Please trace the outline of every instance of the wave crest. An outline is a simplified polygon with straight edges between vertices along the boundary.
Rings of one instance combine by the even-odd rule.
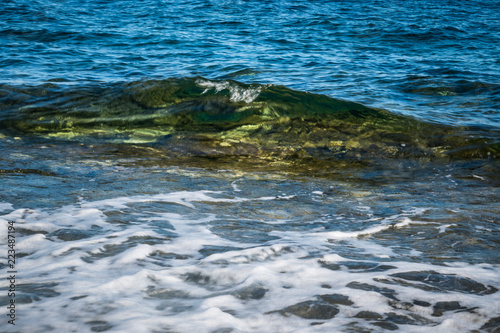
[[[141,81],[103,86],[61,87],[51,84],[33,87],[0,86],[0,133],[5,138],[14,137],[60,139],[93,144],[154,144],[156,149],[161,146],[163,155],[172,156],[208,156],[227,159],[252,156],[272,161],[309,161],[370,160],[384,158],[430,158],[497,159],[500,154],[500,134],[498,130],[440,125],[326,96],[293,90],[283,86],[239,83],[231,80],[210,80],[199,77],[174,79]]]

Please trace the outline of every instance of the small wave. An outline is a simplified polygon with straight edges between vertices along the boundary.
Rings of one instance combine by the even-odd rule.
[[[262,161],[285,163],[303,162],[308,163],[344,161],[367,161],[388,158],[425,158],[496,159],[499,155],[499,132],[495,129],[457,127],[435,124],[351,102],[334,99],[327,96],[293,90],[283,86],[260,84],[244,84],[230,80],[213,80],[197,77],[174,79],[141,81],[103,85],[61,86],[51,83],[33,87],[0,86],[0,130],[4,137],[44,138],[55,142],[59,140],[93,144],[153,144],[160,155],[181,157],[240,158],[253,157]],[[488,85],[463,81],[456,82],[465,89],[491,89]]]
[[[399,42],[406,44],[410,42],[419,43],[430,43],[442,41],[453,41],[463,39],[468,37],[467,32],[452,26],[444,27],[424,28],[414,25],[409,26],[402,26],[394,28],[388,28],[384,29],[376,28],[370,28],[363,31],[362,36],[369,38],[375,38],[387,41],[392,43]]]
[[[7,38],[11,38],[30,42],[43,43],[47,43],[58,42],[62,40],[71,40],[82,41],[94,39],[114,37],[115,35],[109,33],[101,32],[89,34],[83,34],[82,32],[72,31],[53,31],[46,29],[8,29],[0,31],[0,37]]]
[[[473,96],[491,94],[496,95],[500,89],[500,85],[486,82],[476,81],[472,81],[459,78],[464,74],[459,71],[447,70],[449,76],[450,75],[458,78],[451,83],[451,85],[448,79],[446,83],[437,80],[432,76],[410,76],[401,86],[404,93],[427,95],[448,96],[469,95],[475,95]]]
[[[394,224],[387,224],[377,225],[364,230],[358,231],[352,231],[348,232],[336,231],[326,233],[321,236],[325,236],[329,239],[334,239],[336,240],[348,238],[360,238],[369,236],[390,229],[402,228],[414,222],[408,218],[403,218],[401,221]]]

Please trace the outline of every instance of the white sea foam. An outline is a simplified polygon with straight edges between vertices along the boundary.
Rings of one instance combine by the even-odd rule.
[[[446,232],[446,229],[457,225],[455,224],[447,224],[445,225],[440,226],[437,228],[439,231],[439,233],[442,233]]]
[[[228,193],[221,191],[182,191],[163,194],[120,197],[94,201],[86,201],[57,208],[33,210],[19,209],[0,216],[0,230],[6,230],[7,220],[31,232],[17,234],[17,250],[28,255],[19,258],[16,269],[22,274],[19,280],[24,286],[20,293],[32,301],[20,306],[17,330],[30,332],[44,331],[87,332],[103,330],[110,332],[142,331],[208,332],[230,330],[234,332],[314,332],[358,330],[377,330],[382,319],[372,320],[360,318],[360,313],[369,311],[385,318],[396,315],[407,318],[407,324],[398,323],[400,330],[407,332],[432,332],[439,330],[469,331],[480,328],[495,314],[500,304],[499,293],[464,292],[421,279],[417,281],[405,280],[397,275],[412,272],[435,272],[436,278],[444,280],[459,277],[486,287],[498,285],[499,267],[489,264],[452,263],[444,265],[408,261],[392,247],[379,244],[372,239],[377,235],[434,223],[420,221],[418,217],[425,209],[407,209],[400,214],[383,217],[370,217],[373,209],[364,209],[367,227],[356,230],[326,230],[320,227],[293,230],[273,220],[255,221],[273,228],[283,228],[268,233],[272,238],[263,243],[255,238],[244,241],[225,236],[233,231],[229,226],[221,229],[226,218],[221,214],[221,207],[228,207],[229,211],[238,211],[244,204],[254,204],[261,209],[264,204],[280,205],[294,199],[294,195],[281,194],[253,198],[243,196],[244,190]],[[332,305],[339,310],[334,319],[303,318],[293,313],[293,306],[320,300],[321,295],[338,295],[341,303]],[[185,208],[186,214],[155,209],[131,209],[145,203],[173,203]],[[434,313],[437,302],[458,302],[460,309],[445,311],[439,316]],[[339,243],[365,255],[355,259],[336,252]],[[294,222],[292,214],[283,207],[274,212],[286,217],[291,226]],[[125,222],[111,218],[117,214],[126,214],[125,210],[131,210]],[[66,240],[61,239],[60,230],[70,230]],[[0,280],[0,288],[6,288],[8,281]],[[254,232],[248,218],[248,233]]]
[[[224,90],[228,90],[230,94],[230,100],[234,102],[243,102],[250,103],[254,101],[259,95],[262,90],[262,86],[252,86],[244,88],[228,81],[223,81],[217,82],[206,80],[199,79],[195,82],[202,87],[207,89],[202,93],[205,93],[212,89],[214,89],[216,93]]]
[[[9,203],[4,202],[0,202],[0,212],[2,212],[7,210],[11,210],[13,209],[13,205]]]
[[[222,192],[216,191],[197,191],[193,192],[189,191],[183,191],[181,192],[165,194],[126,197],[122,197],[91,202],[82,204],[81,206],[86,208],[93,207],[99,208],[108,207],[116,209],[121,209],[126,208],[128,203],[151,202],[167,202],[179,204],[190,208],[194,208],[194,205],[190,202],[211,202],[215,203],[220,202],[238,202],[247,201],[250,199],[244,198],[220,198],[209,196],[209,194],[219,194]],[[256,200],[272,200],[277,197],[261,197]]]
[[[347,232],[337,231],[324,233],[322,236],[324,236],[330,239],[357,238],[371,235],[393,228],[401,228],[409,225],[412,221],[408,218],[403,218],[400,222],[393,224],[383,224],[374,226],[363,230],[357,231]]]

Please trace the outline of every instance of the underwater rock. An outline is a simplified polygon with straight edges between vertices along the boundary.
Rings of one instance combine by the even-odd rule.
[[[481,330],[484,330],[485,332],[494,333],[499,333],[500,331],[500,317],[494,317],[496,318],[491,318],[488,322],[481,327]]]
[[[94,321],[90,321],[86,322],[86,324],[91,326],[91,331],[94,332],[104,332],[110,330],[113,326],[108,323],[108,322],[100,320],[92,320]]]
[[[61,228],[63,229],[58,229],[58,230],[48,234],[47,235],[46,237],[50,238],[51,237],[57,238],[63,241],[73,241],[87,238],[91,237],[95,235],[95,231],[91,231],[75,229],[65,228]]]
[[[455,301],[448,301],[446,302],[437,302],[433,307],[433,311],[432,316],[442,316],[443,313],[447,311],[451,311],[465,309],[467,308],[461,306],[459,302]]]
[[[339,311],[336,307],[325,302],[319,301],[306,301],[287,307],[281,311],[285,315],[291,314],[307,319],[330,319],[334,317]]]
[[[471,294],[483,295],[492,294],[498,291],[498,289],[492,286],[486,286],[471,279],[453,275],[443,274],[433,271],[418,271],[414,272],[406,272],[391,274],[390,276],[396,277],[410,281],[415,281],[446,291],[453,291]]]
[[[200,165],[212,159],[227,166],[245,165],[250,167],[261,164],[280,167],[292,166],[320,170],[326,166],[349,167],[357,163],[361,165],[382,159],[404,158],[429,159],[468,159],[496,160],[500,155],[499,131],[491,129],[456,127],[432,123],[351,102],[338,100],[327,96],[293,90],[283,86],[271,85],[245,84],[230,80],[213,82],[199,77],[193,78],[141,81],[94,86],[61,88],[53,84],[36,87],[23,87],[3,86],[0,102],[0,138],[18,138],[82,143],[92,145],[95,152],[106,154],[111,150],[129,156],[161,156],[175,163],[189,163],[196,159],[201,159]]]
[[[318,296],[321,300],[333,305],[333,304],[337,304],[349,306],[355,304],[348,298],[350,297],[340,294],[327,294],[323,295]]]
[[[355,281],[354,281],[347,284],[346,287],[367,291],[372,291],[377,292],[386,297],[393,300],[398,300],[395,295],[398,293],[395,290],[387,288],[382,288],[372,285]]]
[[[380,327],[384,329],[393,331],[398,329],[400,327],[395,324],[388,322],[383,321],[379,322],[373,322],[372,325]]]
[[[355,318],[359,318],[367,320],[378,320],[383,318],[383,316],[375,312],[369,311],[361,311],[354,316]]]
[[[255,300],[262,299],[268,291],[269,290],[258,284],[255,284],[239,290],[231,294],[234,296],[242,300]]]
[[[185,298],[189,297],[189,294],[183,291],[169,288],[156,288],[153,286],[148,286],[146,293],[147,293],[148,297],[152,298],[161,299],[183,298]]]
[[[415,300],[414,299],[413,304],[418,306],[427,307],[432,306],[430,305],[432,304],[425,301]]]

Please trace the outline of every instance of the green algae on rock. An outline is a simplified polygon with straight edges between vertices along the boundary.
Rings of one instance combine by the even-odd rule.
[[[104,86],[93,86],[61,88],[52,83],[37,87],[20,87],[2,86],[0,97],[0,130],[4,138],[15,137],[48,138],[52,140],[74,141],[89,144],[124,144],[145,145],[164,155],[174,157],[207,157],[225,160],[251,157],[270,162],[307,161],[367,161],[384,158],[455,159],[497,159],[500,154],[499,132],[492,130],[448,126],[426,122],[410,117],[331,98],[327,96],[292,90],[283,86],[251,84],[243,84],[232,80],[214,81],[199,78],[174,79],[142,81]]]

